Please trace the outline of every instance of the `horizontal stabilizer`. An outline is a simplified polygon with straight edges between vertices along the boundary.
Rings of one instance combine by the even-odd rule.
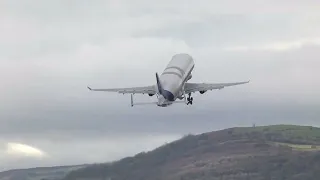
[[[132,106],[141,105],[153,105],[158,103],[156,102],[145,102],[143,103],[133,103]]]
[[[138,103],[134,103],[133,98],[133,94],[131,94],[131,107],[138,105],[148,105],[157,104],[157,102],[146,102]]]
[[[125,94],[152,94],[150,95],[156,94],[156,87],[155,85],[151,85],[151,86],[138,87],[124,88],[120,88],[104,89],[100,89],[92,88],[88,86],[87,87],[90,91],[94,91],[107,92],[115,92]]]

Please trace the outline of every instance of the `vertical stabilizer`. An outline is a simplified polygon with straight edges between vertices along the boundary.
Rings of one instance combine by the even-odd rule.
[[[158,77],[158,73],[156,73],[156,77],[158,90],[161,95],[163,91],[162,87],[159,76]]]

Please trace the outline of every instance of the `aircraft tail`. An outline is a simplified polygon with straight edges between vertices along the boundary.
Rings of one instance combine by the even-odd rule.
[[[158,77],[158,73],[156,73],[156,77],[158,90],[161,95],[163,91],[162,87],[159,76]]]

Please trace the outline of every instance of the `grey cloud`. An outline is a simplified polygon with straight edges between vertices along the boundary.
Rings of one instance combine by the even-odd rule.
[[[317,37],[320,28],[319,24],[320,18],[319,14],[315,14],[299,13],[297,14],[292,14],[256,15],[212,15],[207,17],[201,21],[197,22],[184,23],[184,24],[177,22],[176,24],[155,30],[143,31],[135,35],[138,37],[143,37],[147,36],[156,37],[175,38],[183,40],[191,47],[202,47],[211,46],[217,48],[222,48],[231,46],[250,45],[256,45],[260,43],[268,43],[276,41],[286,41],[303,37]]]
[[[116,160],[128,155],[133,155],[142,151],[147,151],[152,150],[155,146],[160,146],[167,142],[180,138],[180,134],[154,134],[136,135],[132,134],[130,137],[126,136],[105,136],[101,135],[96,137],[77,139],[70,139],[69,141],[65,141],[41,138],[40,139],[28,137],[24,138],[10,138],[11,142],[19,141],[32,146],[36,143],[36,147],[47,154],[47,157],[39,159],[40,158],[24,157],[12,157],[9,159],[4,156],[0,156],[1,163],[3,163],[0,169],[1,170],[12,168],[17,168],[18,163],[20,168],[26,168],[43,166],[62,165],[69,165],[89,163],[107,162]],[[86,144],[86,146],[82,145]],[[0,141],[6,142],[1,140]]]
[[[17,159],[6,156],[4,151],[5,147],[0,147],[0,161],[5,163],[0,165],[0,169],[34,166],[43,166],[88,163],[113,160],[145,150],[150,149],[188,133],[198,133],[236,126],[249,126],[254,122],[258,125],[281,123],[305,124],[318,126],[320,94],[319,74],[316,69],[319,57],[319,45],[315,43],[308,44],[284,51],[264,50],[263,46],[277,42],[293,42],[302,38],[319,38],[319,14],[316,10],[315,1],[294,2],[290,1],[265,2],[265,6],[257,5],[257,1],[227,1],[223,3],[214,1],[191,1],[187,3],[180,1],[165,1],[158,3],[147,1],[61,1],[38,1],[30,2],[14,0],[15,1],[3,1],[0,7],[0,66],[1,80],[0,97],[2,102],[0,106],[0,125],[1,146],[11,141],[35,146],[49,153],[51,158],[43,160],[27,159]],[[93,93],[86,90],[87,85],[98,87],[124,87],[149,85],[155,83],[154,73],[162,70],[174,53],[186,52],[195,57],[196,65],[192,82],[222,82],[251,80],[251,84],[217,91],[209,92],[204,95],[195,94],[195,106],[189,107],[177,105],[166,109],[151,106],[131,108],[129,96],[103,93]],[[258,47],[257,50],[248,48],[248,51],[225,51],[224,48],[240,47]],[[155,99],[136,95],[135,101],[150,101]],[[74,153],[74,148],[83,150]]]

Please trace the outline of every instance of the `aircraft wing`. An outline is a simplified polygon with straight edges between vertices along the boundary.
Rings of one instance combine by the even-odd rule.
[[[137,93],[144,94],[156,94],[156,86],[146,86],[144,87],[138,87],[126,88],[122,88],[106,89],[95,89],[88,87],[89,90],[94,91],[111,92],[116,92],[126,94],[126,93],[133,94],[139,94]]]
[[[225,87],[239,85],[249,83],[249,81],[245,81],[247,82],[243,82],[227,83],[214,83],[210,84],[204,83],[185,83],[185,89],[184,89],[186,94],[195,92],[200,91],[206,91],[216,89],[221,89]]]

